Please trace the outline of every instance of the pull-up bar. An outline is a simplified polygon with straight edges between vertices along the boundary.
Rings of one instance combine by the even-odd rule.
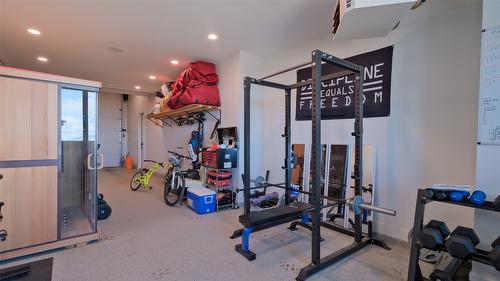
[[[270,81],[264,80],[266,77],[259,79],[252,79],[250,83],[284,90],[295,89],[312,84],[312,79],[310,79],[293,84],[289,85],[286,85]],[[355,74],[355,72],[347,70],[343,70],[345,71],[341,71],[331,74],[325,75],[321,77],[321,82],[329,80],[343,77]],[[275,76],[291,70],[296,69],[296,68],[290,68],[290,70],[284,71],[267,76],[267,78]]]
[[[267,79],[284,73],[300,68],[311,64],[311,61],[307,62],[305,62],[285,69],[272,74],[266,76],[256,80],[259,82],[265,79]]]

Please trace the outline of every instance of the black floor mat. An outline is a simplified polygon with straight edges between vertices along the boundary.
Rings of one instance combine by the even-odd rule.
[[[52,274],[53,258],[48,258],[42,260],[11,267],[0,270],[0,280],[5,281],[52,281]],[[4,279],[11,275],[10,272],[16,271],[20,271],[29,265],[30,272],[19,277],[13,277],[6,279]]]

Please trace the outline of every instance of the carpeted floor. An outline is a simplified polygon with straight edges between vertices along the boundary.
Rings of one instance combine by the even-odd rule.
[[[197,280],[260,280],[264,281],[283,280],[294,280],[301,267],[310,262],[310,231],[302,229],[294,232],[287,230],[285,225],[258,232],[251,238],[251,247],[258,257],[250,263],[233,249],[241,240],[228,239],[234,230],[241,227],[237,218],[243,210],[225,210],[217,213],[200,216],[186,207],[168,207],[163,200],[163,192],[159,177],[154,179],[154,189],[134,192],[129,189],[130,172],[120,169],[106,169],[99,172],[99,189],[113,209],[111,217],[98,223],[102,234],[101,241],[81,247],[59,250],[16,260],[0,265],[1,268],[48,257],[54,257],[53,274],[53,281],[98,281]],[[388,241],[393,250],[388,251],[372,246],[335,265],[330,267],[307,280],[334,280],[338,281],[361,280],[365,281],[398,280],[406,280],[408,251],[402,242]],[[351,243],[352,238],[324,229],[321,235],[326,239],[322,244],[322,254],[326,255]]]

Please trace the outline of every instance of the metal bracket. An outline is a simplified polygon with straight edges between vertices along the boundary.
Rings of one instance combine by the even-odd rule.
[[[203,109],[203,113],[204,112],[208,114],[213,117],[216,121],[221,122],[221,112],[220,108],[218,111],[219,113],[219,117],[217,117],[210,112],[205,109]]]

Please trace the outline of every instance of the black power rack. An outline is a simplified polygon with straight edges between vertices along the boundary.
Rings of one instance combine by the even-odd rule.
[[[414,224],[413,227],[413,236],[411,240],[410,261],[409,260],[408,276],[407,281],[426,281],[431,280],[423,276],[419,263],[419,257],[421,248],[417,242],[417,238],[423,227],[423,223],[426,204],[433,202],[444,203],[448,204],[468,207],[495,212],[500,212],[500,210],[495,209],[493,202],[487,201],[482,205],[475,205],[468,201],[467,199],[461,202],[455,202],[448,199],[442,200],[436,200],[428,198],[424,195],[425,189],[422,188],[418,190],[416,203]],[[476,253],[471,256],[471,260],[488,265],[493,266],[488,256],[488,251],[476,249]],[[440,251],[447,251],[445,247],[443,246],[438,249]]]

